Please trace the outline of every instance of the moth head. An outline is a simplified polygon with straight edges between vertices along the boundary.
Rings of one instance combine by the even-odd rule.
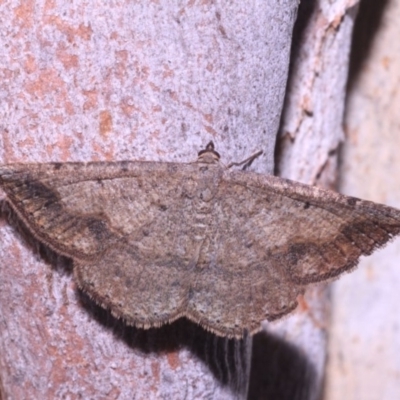
[[[198,154],[198,158],[197,162],[209,164],[215,163],[219,163],[220,157],[219,153],[214,150],[214,145],[212,141],[210,141],[207,145],[205,149],[200,151]]]

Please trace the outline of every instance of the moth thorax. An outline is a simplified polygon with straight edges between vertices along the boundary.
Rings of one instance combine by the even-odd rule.
[[[197,163],[202,164],[216,164],[218,163],[220,158],[218,154],[215,152],[208,151],[199,155],[197,162]]]

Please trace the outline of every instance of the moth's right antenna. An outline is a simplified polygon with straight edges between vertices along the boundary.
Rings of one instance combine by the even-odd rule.
[[[263,153],[262,149],[248,158],[243,161],[239,162],[231,162],[227,167],[227,168],[231,168],[233,166],[243,166],[242,170],[249,168],[253,161]]]

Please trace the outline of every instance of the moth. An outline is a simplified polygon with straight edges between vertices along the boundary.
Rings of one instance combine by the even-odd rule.
[[[239,338],[258,331],[262,320],[278,319],[296,308],[298,295],[303,293],[308,284],[329,280],[355,267],[361,255],[368,255],[400,233],[400,210],[276,177],[224,167],[219,161],[220,157],[211,141],[192,163],[149,162],[137,161],[74,163],[16,164],[0,166],[0,186],[6,194],[5,200],[29,232],[39,241],[57,253],[73,260],[74,277],[79,287],[99,304],[127,323],[142,328],[158,327],[182,317],[186,317],[219,336]]]

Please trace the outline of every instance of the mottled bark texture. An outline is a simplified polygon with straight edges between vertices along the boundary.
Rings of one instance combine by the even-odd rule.
[[[0,152],[2,164],[14,162],[147,160],[162,161],[191,161],[194,154],[210,140],[214,140],[226,163],[240,160],[260,149],[265,150],[257,165],[258,172],[272,172],[273,154],[287,77],[292,29],[296,17],[297,1],[247,2],[118,2],[19,2],[11,0],[0,5],[2,56],[0,60],[1,81]],[[235,386],[245,386],[248,369],[241,356],[248,343],[225,341],[205,333],[195,325],[182,321],[147,333],[127,327],[100,309],[77,289],[71,275],[71,262],[38,246],[25,236],[8,226],[3,218],[0,234],[0,272],[2,287],[0,294],[0,371],[4,398],[99,398],[199,398],[230,399]]]
[[[386,0],[382,1],[364,0],[360,5],[359,15],[356,22],[345,121],[346,142],[343,146],[340,189],[344,193],[380,202],[396,207],[400,207],[400,159],[399,155],[400,99],[400,0]],[[357,271],[335,282],[332,293],[333,311],[329,345],[329,358],[325,399],[330,400],[382,399],[387,400],[399,398],[400,389],[400,337],[399,333],[400,319],[399,307],[400,299],[400,241],[396,240],[381,251],[362,261]]]
[[[316,184],[326,187],[335,188],[338,147],[344,138],[343,129],[343,112],[345,104],[346,84],[351,37],[358,1],[341,0],[332,2],[327,0],[300,1],[298,19],[294,29],[290,71],[277,151],[276,172],[281,176],[309,184]],[[326,355],[325,350],[329,324],[329,292],[321,286],[307,290],[297,313],[283,321],[266,327],[290,343],[292,347],[285,347],[281,341],[276,339],[277,351],[272,353],[284,376],[291,376],[284,383],[280,376],[275,379],[265,377],[262,386],[264,390],[252,393],[254,399],[257,392],[283,399],[320,399]],[[265,345],[270,346],[270,341],[265,341]],[[298,368],[293,368],[292,362],[296,364]]]

